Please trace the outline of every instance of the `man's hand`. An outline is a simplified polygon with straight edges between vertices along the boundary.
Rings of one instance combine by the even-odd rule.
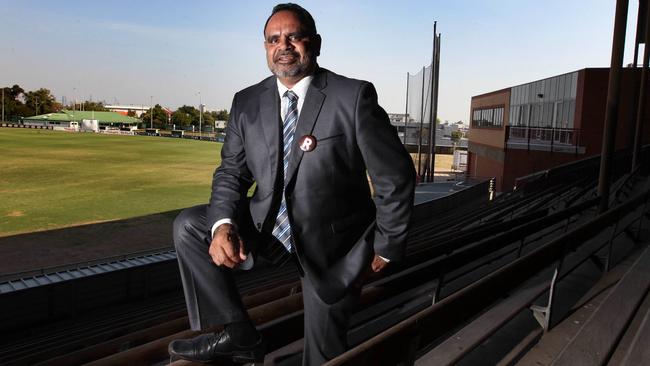
[[[215,231],[214,236],[209,249],[209,253],[214,263],[219,266],[223,265],[230,268],[233,268],[246,260],[247,256],[243,242],[236,229],[232,224],[221,224]]]
[[[372,271],[376,273],[379,272],[385,268],[388,264],[388,262],[387,262],[379,256],[375,255],[372,262],[371,267]]]

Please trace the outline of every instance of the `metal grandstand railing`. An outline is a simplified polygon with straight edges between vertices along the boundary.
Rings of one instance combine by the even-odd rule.
[[[483,308],[511,291],[549,266],[557,264],[551,287],[558,276],[565,256],[579,248],[585,242],[607,228],[612,228],[612,240],[614,234],[623,232],[626,227],[641,220],[648,212],[647,207],[650,197],[650,190],[646,190],[617,207],[612,209],[497,270],[424,310],[392,327],[327,363],[327,365],[394,365],[399,364],[412,365],[418,351],[434,340],[480,312]],[[625,225],[620,225],[626,217],[640,207],[644,207],[632,221],[627,221]],[[611,240],[596,248],[595,252],[603,249],[605,245],[611,245]],[[549,309],[546,314],[552,314]]]
[[[539,150],[563,152],[572,152],[577,154],[586,152],[584,146],[580,146],[581,142],[581,129],[523,126],[506,126],[507,147],[517,149]]]

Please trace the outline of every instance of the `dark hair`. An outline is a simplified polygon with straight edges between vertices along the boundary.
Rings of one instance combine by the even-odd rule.
[[[292,3],[282,3],[284,4],[279,4],[274,7],[270,16],[268,17],[263,29],[263,35],[272,16],[281,11],[289,11],[293,13],[298,18],[305,29],[309,36],[317,35],[317,32],[314,20],[310,13],[299,5]]]

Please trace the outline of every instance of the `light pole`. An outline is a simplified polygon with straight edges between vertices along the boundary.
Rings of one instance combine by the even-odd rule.
[[[153,96],[150,96],[150,128],[153,129],[153,104],[152,100]]]
[[[72,119],[74,122],[74,117],[76,106],[76,89],[77,88],[73,87],[73,108]]]
[[[5,120],[5,110],[4,93],[4,86],[2,89],[2,122],[6,121]]]
[[[201,140],[202,136],[202,121],[203,109],[201,93],[200,90],[198,93],[200,101],[199,106],[199,140]]]

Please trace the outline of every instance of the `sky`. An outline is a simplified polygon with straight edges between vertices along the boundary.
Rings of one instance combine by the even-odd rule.
[[[201,101],[210,110],[229,109],[234,93],[270,75],[265,59],[262,28],[276,1],[251,0],[231,1],[76,1],[0,0],[0,87],[18,84],[26,90],[49,88],[58,100],[89,99],[129,105],[149,105],[151,101],[173,109],[185,104],[198,106]],[[471,96],[589,67],[610,67],[615,0],[425,0],[417,1],[353,0],[299,1],[313,16],[323,41],[319,65],[343,75],[370,81],[376,86],[380,103],[388,113],[404,113],[407,72],[416,73],[431,62],[434,20],[441,35],[441,50],[438,115],[442,121],[468,121]],[[630,0],[624,64],[632,63],[638,1]]]

